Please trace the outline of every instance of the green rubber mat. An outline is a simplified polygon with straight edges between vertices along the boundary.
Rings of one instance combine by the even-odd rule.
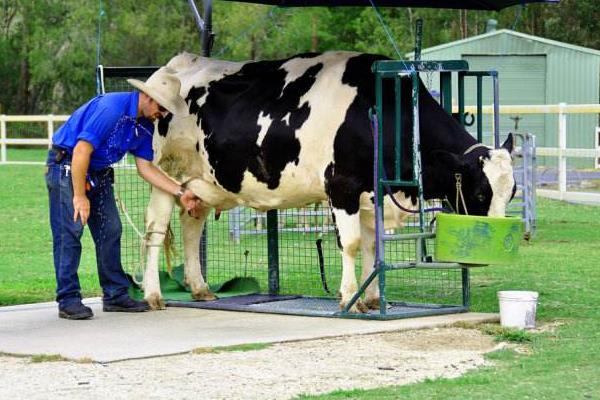
[[[160,271],[159,275],[161,291],[164,300],[169,300],[192,301],[191,292],[184,282],[184,277],[183,264],[174,268],[170,274],[165,271]],[[222,298],[260,293],[260,286],[257,280],[251,277],[235,277],[227,281],[214,284],[209,284],[210,289],[218,298]],[[143,299],[144,295],[143,291],[140,286],[135,283],[131,276],[128,276],[131,283],[129,293],[132,298],[139,299]]]

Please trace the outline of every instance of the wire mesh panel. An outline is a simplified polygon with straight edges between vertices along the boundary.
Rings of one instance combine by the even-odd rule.
[[[279,294],[299,294],[315,296],[334,296],[339,285],[341,272],[341,257],[337,250],[335,230],[332,224],[328,209],[320,205],[314,205],[309,208],[281,210],[278,216]],[[269,254],[268,243],[267,214],[248,208],[239,207],[223,213],[218,221],[211,220],[207,221],[208,238],[207,243],[207,274],[209,282],[223,282],[235,277],[255,277],[259,282],[263,293],[268,293],[268,264]]]
[[[462,304],[462,270],[450,269],[400,269],[386,272],[385,296],[388,301],[427,304],[452,305]],[[392,263],[411,262],[417,261],[417,240],[403,240],[401,241],[385,241],[385,248],[386,262]],[[419,214],[411,214],[405,219],[403,227],[386,231],[390,234],[407,234],[420,232]],[[435,251],[435,239],[423,239],[424,254],[431,259]],[[431,227],[435,223],[434,219],[437,212],[426,212],[425,217],[425,225]],[[434,208],[439,209],[442,204],[438,201],[429,201],[424,208],[428,209]]]

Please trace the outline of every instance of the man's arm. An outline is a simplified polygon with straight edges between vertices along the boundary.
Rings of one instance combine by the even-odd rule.
[[[79,216],[83,225],[86,225],[90,212],[90,202],[86,195],[85,183],[91,155],[94,149],[91,143],[84,140],[79,140],[73,150],[71,166],[71,171],[73,187],[73,203],[74,211],[73,220],[76,221]]]
[[[141,177],[155,187],[170,194],[177,195],[183,188],[179,184],[174,181],[149,161],[139,157],[136,157],[135,159],[138,172]],[[183,195],[180,197],[180,201],[184,207],[188,212],[192,212],[195,208],[199,206],[200,201],[193,192],[186,188],[187,189],[183,189]]]

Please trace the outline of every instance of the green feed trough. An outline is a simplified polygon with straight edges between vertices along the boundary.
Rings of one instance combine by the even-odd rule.
[[[438,214],[437,221],[435,252],[436,261],[456,262],[466,264],[505,264],[515,261],[518,253],[518,245],[522,236],[523,224],[518,217],[492,217],[449,214]]]

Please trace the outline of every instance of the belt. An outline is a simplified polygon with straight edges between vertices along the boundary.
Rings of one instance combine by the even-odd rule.
[[[67,148],[56,145],[53,144],[51,147],[53,150],[60,151],[67,151],[68,153],[68,149]]]
[[[94,171],[88,171],[86,178],[86,189],[91,191],[91,188],[95,187],[99,184],[104,184],[107,180],[110,184],[114,184],[114,171],[112,167],[107,167],[102,169]]]
[[[110,175],[114,173],[114,171],[112,167],[105,167],[105,168],[98,170],[92,171],[88,171],[88,174],[95,177],[100,178]]]
[[[56,145],[52,145],[52,150],[56,152],[55,158],[55,162],[59,163],[60,162],[66,159],[66,160],[70,160],[71,159],[71,155],[67,149]]]

